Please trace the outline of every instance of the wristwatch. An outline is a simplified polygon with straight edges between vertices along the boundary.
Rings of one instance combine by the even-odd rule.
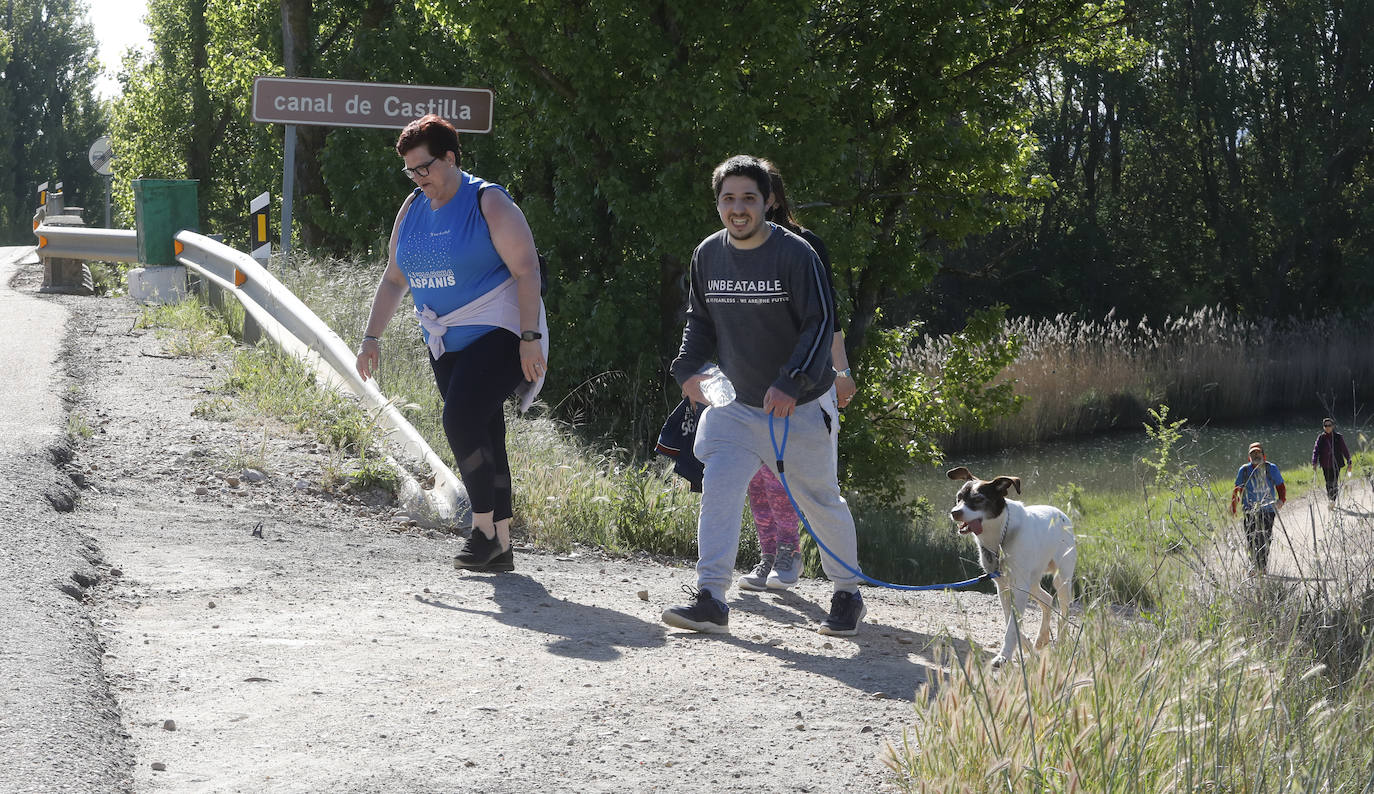
[[[520,337],[521,341],[536,341],[542,338],[542,334],[538,331],[530,330],[521,331]]]
[[[846,368],[842,370],[836,370],[836,377],[841,377],[852,378],[851,368]]]

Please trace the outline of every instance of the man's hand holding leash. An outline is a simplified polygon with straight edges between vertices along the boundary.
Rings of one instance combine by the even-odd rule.
[[[770,387],[765,395],[763,408],[766,412],[778,418],[787,418],[793,414],[796,406],[796,398],[790,396],[776,387]]]

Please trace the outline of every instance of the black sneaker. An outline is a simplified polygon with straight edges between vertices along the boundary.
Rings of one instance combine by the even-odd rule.
[[[515,568],[513,557],[513,549],[509,548],[499,554],[484,566],[476,570],[488,572],[513,572]]]
[[[722,601],[714,597],[708,589],[697,590],[684,585],[683,590],[695,600],[693,604],[668,608],[662,614],[662,621],[670,626],[705,633],[729,633],[728,620],[729,607]]]
[[[834,636],[855,636],[858,632],[858,626],[860,621],[867,612],[860,592],[837,591],[833,594],[829,616],[821,625],[818,630],[820,634]]]
[[[503,551],[495,537],[488,538],[478,529],[474,527],[454,559],[454,567],[464,569],[485,569],[505,553],[509,554],[509,549]]]

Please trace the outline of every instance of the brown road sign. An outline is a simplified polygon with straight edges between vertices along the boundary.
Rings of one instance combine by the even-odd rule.
[[[489,89],[439,87],[260,76],[255,80],[253,100],[253,120],[260,122],[305,125],[399,128],[424,115],[434,113],[450,121],[459,132],[486,133],[491,132],[493,96]]]

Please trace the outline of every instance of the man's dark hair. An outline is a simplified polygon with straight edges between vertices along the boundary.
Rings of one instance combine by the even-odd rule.
[[[457,132],[454,126],[446,120],[435,114],[428,114],[409,123],[401,132],[396,143],[396,152],[402,156],[420,146],[424,146],[432,156],[441,157],[448,151],[454,151],[456,160],[461,161],[461,152]]]
[[[761,197],[767,202],[771,194],[771,182],[769,174],[763,163],[758,158],[748,155],[735,155],[718,165],[712,174],[712,184],[713,194],[719,199],[722,184],[725,178],[733,176],[745,176],[754,180],[758,186]]]

